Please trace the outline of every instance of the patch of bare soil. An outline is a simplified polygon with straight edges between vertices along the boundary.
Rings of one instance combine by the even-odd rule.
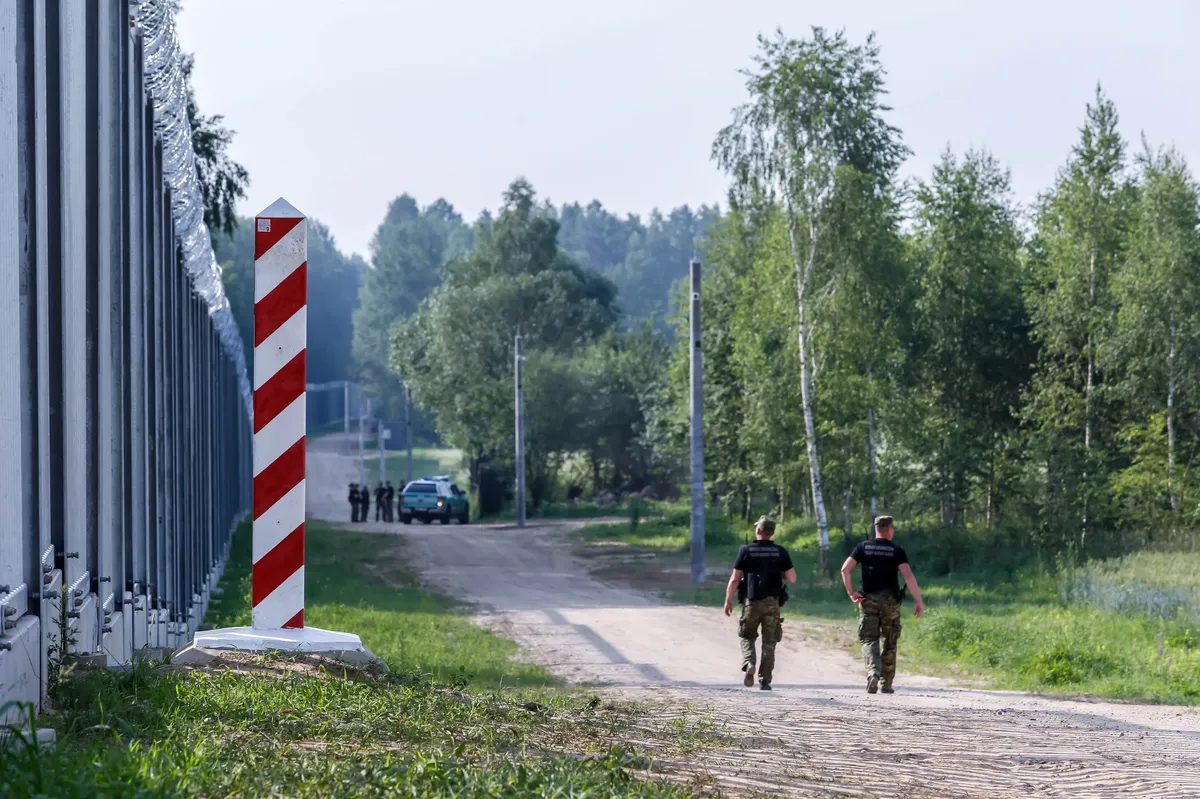
[[[351,664],[330,655],[315,653],[260,654],[231,650],[204,650],[205,657],[194,662],[165,665],[168,670],[184,672],[204,671],[209,672],[230,672],[247,675],[256,675],[280,678],[299,676],[309,676],[330,679],[361,681],[378,681],[388,673],[383,663]]]

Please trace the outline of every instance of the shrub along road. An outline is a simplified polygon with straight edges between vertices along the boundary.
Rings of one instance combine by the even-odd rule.
[[[1200,744],[1200,714],[1189,708],[1061,700],[1013,692],[979,691],[900,671],[896,695],[867,695],[857,661],[789,619],[778,651],[774,693],[741,688],[734,623],[715,608],[665,604],[644,594],[597,581],[573,552],[570,535],[581,522],[536,522],[521,531],[507,524],[444,526],[365,524],[363,530],[403,535],[413,566],[432,588],[477,604],[477,621],[516,641],[531,660],[572,683],[594,685],[627,698],[666,702],[665,716],[704,716],[735,741],[728,749],[704,749],[685,759],[662,752],[679,772],[703,775],[729,791],[780,791],[796,795],[828,792],[912,796],[1200,796],[1200,771],[1194,754]],[[344,490],[357,468],[332,437],[314,442],[309,455],[309,514],[339,522],[346,516]],[[649,740],[634,742],[653,753],[659,742]]]

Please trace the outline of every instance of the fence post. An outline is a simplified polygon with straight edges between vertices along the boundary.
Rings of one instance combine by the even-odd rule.
[[[0,96],[12,104],[0,117],[0,366],[4,379],[0,383],[0,452],[7,456],[0,474],[0,505],[6,513],[0,532],[0,706],[9,701],[38,702],[38,679],[17,680],[23,664],[37,661],[40,621],[28,613],[30,593],[41,583],[33,564],[38,537],[35,474],[37,451],[35,423],[36,379],[36,232],[31,212],[34,205],[33,74],[33,10],[28,0],[18,0],[0,5]],[[0,722],[20,722],[20,710],[12,707],[0,714]]]
[[[95,81],[94,103],[98,114],[94,170],[96,204],[91,206],[89,224],[94,224],[98,274],[95,338],[98,345],[95,367],[96,415],[96,483],[98,487],[94,574],[98,613],[98,648],[112,665],[126,662],[122,612],[124,585],[125,538],[124,443],[124,314],[123,177],[122,86],[123,41],[127,36],[127,23],[116,0],[100,0],[95,11],[98,25],[90,31],[95,38],[97,74],[88,78]]]
[[[39,660],[41,694],[45,693],[49,646],[57,640],[53,622],[57,617],[63,576],[61,555],[64,551],[64,447],[62,287],[62,235],[63,141],[61,133],[61,25],[57,2],[34,2],[34,6],[36,186],[37,328],[37,479],[39,535],[37,571],[42,652]]]
[[[149,473],[148,404],[152,395],[152,360],[149,328],[152,323],[152,295],[149,291],[147,261],[146,167],[145,106],[143,99],[142,40],[140,33],[134,33],[127,57],[126,114],[125,134],[127,138],[126,175],[129,270],[127,301],[128,312],[127,377],[126,383],[129,425],[127,491],[130,548],[126,589],[131,603],[124,609],[131,618],[127,623],[131,652],[147,645],[146,585],[149,581],[149,538],[153,520]]]

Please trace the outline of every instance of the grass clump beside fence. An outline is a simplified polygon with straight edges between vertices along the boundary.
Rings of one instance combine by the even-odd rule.
[[[1020,540],[1021,530],[944,529],[900,524],[897,528],[896,541],[905,547],[929,609],[920,621],[911,616],[911,597],[905,601],[899,668],[979,680],[993,687],[1191,705],[1200,704],[1200,555],[1189,553],[1141,553],[1110,561],[1095,561],[1080,568],[1044,567]],[[846,641],[851,642],[857,609],[847,598],[836,572],[858,537],[846,539],[835,530],[831,540],[832,584],[821,577],[818,540],[811,521],[781,523],[774,540],[790,549],[800,581],[790,588],[785,615],[838,623],[847,629]],[[690,540],[688,508],[678,505],[658,505],[635,525],[620,523],[589,526],[581,534],[584,540],[616,542],[676,556],[684,556]],[[711,576],[709,585],[668,592],[672,600],[718,607],[723,600],[725,581],[738,548],[753,535],[752,525],[714,513],[706,519],[706,553]]]
[[[344,531],[309,521],[306,555],[306,622],[314,626],[355,632],[392,670],[384,675],[308,665],[285,658],[262,658],[260,666],[188,668],[146,663],[122,670],[85,670],[68,674],[56,690],[49,722],[59,731],[59,743],[48,749],[19,745],[0,750],[0,795],[51,797],[285,796],[292,797],[563,797],[683,797],[683,790],[637,776],[650,765],[624,744],[624,732],[636,716],[630,709],[553,688],[553,680],[541,668],[514,660],[515,645],[469,623],[455,600],[421,590],[403,566],[397,538]],[[250,533],[243,528],[207,620],[212,627],[249,623]]]
[[[682,792],[633,776],[645,764],[619,744],[628,717],[577,699],[547,700],[527,707],[515,697],[449,690],[411,674],[370,681],[342,680],[337,674],[276,676],[203,671],[181,672],[144,663],[129,671],[80,674],[64,683],[55,720],[62,740],[50,750],[19,746],[0,752],[0,793],[6,796],[69,797],[284,796],[291,797],[441,797],[684,796]]]
[[[553,685],[551,677],[541,668],[514,659],[519,648],[513,643],[473,624],[462,614],[463,606],[457,600],[421,589],[403,561],[403,538],[342,530],[310,519],[306,527],[305,578],[305,623],[312,627],[355,632],[367,647],[396,671],[424,673],[443,683],[466,682],[481,688]],[[204,626],[213,628],[250,625],[251,537],[247,532],[237,537],[222,583],[224,590],[213,602]]]

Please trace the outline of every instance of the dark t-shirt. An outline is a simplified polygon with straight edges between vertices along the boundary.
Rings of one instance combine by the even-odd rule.
[[[851,554],[852,558],[862,566],[862,593],[867,594],[884,592],[899,596],[898,567],[909,562],[904,549],[890,540],[877,538],[859,543]]]
[[[757,540],[742,547],[733,566],[746,575],[748,602],[769,598],[779,598],[783,585],[782,575],[793,567],[790,556],[785,548],[770,541]]]

